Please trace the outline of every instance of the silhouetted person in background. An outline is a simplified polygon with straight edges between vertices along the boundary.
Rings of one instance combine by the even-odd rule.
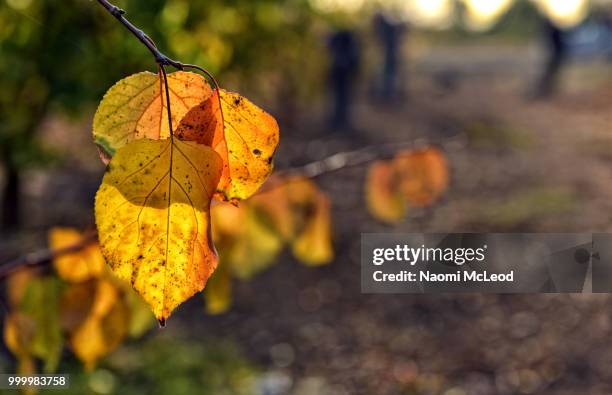
[[[564,63],[566,62],[568,50],[564,31],[558,27],[548,18],[543,18],[542,34],[546,48],[548,52],[548,56],[543,73],[540,79],[537,90],[536,96],[540,98],[548,97],[554,93],[557,87],[559,73]]]
[[[398,87],[400,79],[401,55],[401,46],[403,38],[408,29],[405,24],[394,21],[383,13],[377,13],[374,18],[374,29],[381,46],[384,60],[381,78],[381,84],[380,88],[376,90],[384,101],[392,101],[398,97],[399,90]]]
[[[360,59],[360,52],[358,43],[354,33],[348,30],[341,30],[331,34],[328,45],[331,59],[331,67],[329,75],[329,83],[334,98],[333,111],[331,118],[331,126],[335,128],[346,129],[351,128],[351,109],[353,92],[357,73],[359,69]]]

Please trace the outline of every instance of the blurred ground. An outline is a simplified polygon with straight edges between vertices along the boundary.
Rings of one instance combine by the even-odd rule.
[[[348,169],[317,180],[333,201],[337,259],[327,267],[316,269],[302,267],[286,254],[273,268],[249,281],[236,284],[233,311],[213,318],[204,314],[200,297],[195,297],[175,313],[164,331],[153,330],[149,338],[174,337],[187,341],[219,339],[235,343],[236,349],[261,370],[260,384],[271,394],[446,394],[608,394],[612,392],[612,323],[608,312],[612,304],[610,295],[533,295],[511,296],[481,295],[364,295],[360,294],[359,257],[360,233],[382,231],[473,232],[603,232],[612,230],[612,188],[608,183],[612,161],[609,103],[612,95],[612,68],[605,64],[573,64],[566,72],[560,94],[548,102],[527,99],[540,62],[533,48],[523,45],[478,45],[419,51],[409,71],[409,98],[393,107],[370,103],[365,83],[357,105],[354,132],[328,132],[322,120],[325,114],[307,115],[296,127],[283,129],[277,168],[302,164],[336,152],[374,144],[412,140],[437,142],[446,150],[453,168],[452,188],[445,198],[431,210],[413,212],[404,224],[394,227],[379,224],[366,213],[363,196],[364,168]],[[103,169],[95,160],[87,124],[69,126],[60,119],[51,121],[45,131],[48,140],[59,146],[69,145],[72,155],[53,171],[32,171],[27,186],[27,236],[14,236],[4,245],[3,256],[30,251],[44,242],[44,229],[52,225],[92,226],[92,203]],[[116,353],[137,352],[135,344],[126,345]],[[102,366],[119,370],[112,357]],[[121,394],[120,384],[113,390]]]

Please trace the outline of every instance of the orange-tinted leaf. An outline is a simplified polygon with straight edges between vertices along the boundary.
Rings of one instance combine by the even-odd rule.
[[[7,279],[6,285],[6,289],[8,301],[10,306],[14,308],[19,306],[21,302],[29,284],[34,277],[33,271],[29,269],[23,269],[11,274]]]
[[[378,219],[385,222],[394,223],[400,221],[405,215],[408,207],[425,207],[430,205],[446,191],[449,185],[450,173],[448,162],[443,153],[436,147],[430,146],[413,150],[407,150],[399,152],[392,161],[376,161],[370,168],[368,172],[365,189],[367,206],[371,214]]]
[[[212,94],[208,99],[191,109],[183,118],[176,129],[175,136],[181,140],[192,141],[211,147],[219,154],[223,161],[223,169],[215,197],[220,200],[224,200],[225,196],[223,191],[229,187],[231,180],[227,146],[224,133],[223,117],[221,111],[219,95],[217,90],[214,90]]]
[[[332,261],[334,256],[331,237],[331,222],[330,203],[328,198],[322,194],[317,196],[314,202],[314,209],[312,215],[306,219],[304,228],[292,242],[292,250],[295,257],[300,261],[308,265],[316,266],[328,263]]]
[[[219,95],[224,125],[224,135],[227,147],[231,183],[223,190],[226,200],[240,200],[248,198],[255,193],[273,169],[272,160],[279,141],[279,128],[275,119],[270,115],[239,94],[221,90]]]
[[[369,211],[375,218],[384,222],[393,223],[400,221],[405,217],[407,208],[404,196],[400,189],[400,179],[392,162],[379,161],[372,164],[369,169],[366,180],[365,193],[367,206]]]
[[[289,203],[292,221],[292,235],[290,239],[292,250],[295,257],[304,264],[317,265],[328,263],[333,259],[333,251],[331,237],[331,222],[330,203],[327,197],[312,180],[302,177],[291,177],[280,187],[284,189]]]
[[[64,280],[68,282],[80,282],[100,276],[105,268],[105,262],[100,250],[97,242],[93,241],[90,244],[77,251],[69,253],[61,254],[53,259],[53,264],[58,275]],[[49,242],[50,248],[55,250],[67,247],[78,243],[83,237],[82,233],[73,228],[52,228],[49,233]]]
[[[93,123],[94,142],[101,148],[104,154],[100,156],[104,160],[114,155],[117,150],[129,142],[139,138],[160,139],[165,139],[169,137],[169,125],[166,107],[166,96],[160,75],[148,72],[142,72],[128,77],[116,83],[105,95],[96,112]],[[210,98],[212,90],[204,77],[194,73],[180,71],[168,74],[168,80],[173,125],[178,125],[181,120],[191,109]]]
[[[450,172],[448,162],[444,154],[437,147],[426,147],[417,150],[399,153],[394,160],[394,166],[399,174],[401,185],[401,190],[410,206],[423,207],[430,205],[444,193],[449,186]]]
[[[90,313],[93,305],[96,294],[96,289],[97,279],[81,283],[68,285],[62,292],[60,300],[60,319],[63,330],[70,332],[74,331],[77,327],[83,323]]]

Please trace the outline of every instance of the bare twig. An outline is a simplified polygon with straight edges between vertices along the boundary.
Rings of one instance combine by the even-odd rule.
[[[52,262],[54,258],[62,255],[79,251],[96,241],[98,235],[96,231],[91,231],[84,234],[82,238],[73,244],[57,249],[44,249],[27,254],[0,266],[0,279],[4,278],[12,274],[21,269],[38,267],[46,265]]]
[[[162,53],[157,47],[154,41],[143,31],[134,25],[125,17],[126,11],[116,6],[107,0],[97,0],[100,5],[101,5],[136,37],[153,55],[157,63],[161,66],[172,66],[178,70],[191,69],[198,70],[207,76],[213,84],[216,89],[219,90],[219,84],[213,75],[206,69],[194,64],[185,64],[169,57]]]
[[[347,168],[364,165],[373,161],[387,158],[395,154],[398,150],[418,146],[416,141],[370,146],[356,150],[337,153],[326,158],[297,167],[278,170],[275,174],[276,181],[264,185],[258,193],[265,192],[282,184],[282,178],[299,175],[309,178],[315,178]],[[160,68],[160,76],[163,80],[166,96],[170,135],[172,140],[172,121],[168,81],[165,66],[171,66],[180,70],[187,68],[200,70],[213,82],[215,88],[219,91],[219,86],[213,75],[200,66],[182,63],[169,58],[158,50],[153,40],[124,17],[126,12],[106,0],[97,0],[101,5],[145,45],[154,56]],[[27,254],[0,266],[0,280],[23,268],[44,266],[52,262],[54,258],[62,255],[79,251],[97,240],[98,235],[96,231],[86,232],[83,238],[71,245],[58,249],[45,249]]]
[[[326,158],[297,167],[278,170],[273,180],[262,187],[257,193],[269,191],[283,184],[282,180],[292,176],[303,176],[307,178],[315,178],[348,168],[364,165],[376,160],[388,159],[402,149],[413,147],[419,144],[408,142],[371,146],[356,150],[337,153]],[[43,266],[52,262],[54,258],[66,254],[79,251],[97,240],[97,232],[92,231],[85,234],[82,239],[71,245],[58,249],[45,249],[28,254],[0,266],[0,280],[22,268]]]
[[[157,63],[161,65],[166,65],[175,67],[176,69],[183,70],[183,64],[170,58],[162,53],[156,46],[152,39],[140,29],[135,26],[128,20],[125,17],[126,12],[122,9],[109,2],[108,0],[97,0],[99,4],[100,4],[123,25],[153,54]]]
[[[297,167],[279,170],[274,174],[279,177],[285,177],[295,175],[299,175],[308,178],[315,178],[341,170],[352,167],[364,165],[376,160],[380,160],[385,159],[396,154],[399,150],[414,147],[418,144],[414,141],[407,141],[409,142],[392,143],[370,146],[356,150],[337,153],[321,160],[316,161]]]

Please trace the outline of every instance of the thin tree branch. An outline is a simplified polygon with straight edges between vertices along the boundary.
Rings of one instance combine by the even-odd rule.
[[[257,193],[262,193],[283,185],[283,179],[293,176],[301,176],[312,179],[348,168],[364,165],[374,161],[387,159],[395,155],[399,150],[416,147],[421,145],[413,141],[406,142],[371,146],[356,150],[337,153],[326,158],[297,167],[282,169],[274,173],[275,177],[265,184]],[[0,266],[0,280],[23,268],[44,266],[52,262],[54,258],[62,255],[79,251],[96,241],[98,235],[96,231],[92,231],[85,234],[82,239],[72,244],[59,249],[45,249],[28,254]]]
[[[170,58],[162,53],[156,46],[153,40],[145,33],[134,25],[124,16],[127,13],[122,9],[109,2],[108,0],[97,0],[100,5],[101,5],[136,37],[154,56],[157,63],[161,65],[167,65],[172,66],[179,70],[183,70],[183,64]]]
[[[58,257],[65,254],[77,252],[81,250],[97,240],[98,235],[96,231],[88,231],[82,238],[76,242],[67,246],[57,249],[44,249],[27,254],[0,266],[0,279],[4,278],[12,274],[21,269],[38,267],[46,265],[52,262],[54,258]]]
[[[400,150],[420,146],[416,141],[406,141],[408,142],[392,143],[370,146],[355,150],[336,153],[323,159],[306,164],[301,166],[279,170],[273,174],[278,177],[286,177],[296,175],[312,179],[341,170],[364,165],[374,161],[387,159],[395,155]]]
[[[276,180],[263,186],[258,193],[264,192],[283,184],[278,180],[296,175],[300,175],[309,178],[315,178],[344,169],[363,165],[373,161],[385,159],[393,155],[399,150],[417,146],[413,140],[409,142],[370,146],[356,150],[337,153],[321,160],[315,161],[302,166],[280,170],[275,173]],[[160,73],[163,79],[166,96],[170,131],[170,135],[172,139],[172,119],[170,105],[169,88],[165,66],[171,66],[181,70],[187,68],[196,69],[202,72],[211,79],[215,88],[219,91],[219,85],[211,73],[197,65],[185,64],[171,59],[159,51],[152,39],[125,18],[125,11],[106,0],[97,0],[101,5],[145,45],[154,56],[160,68]],[[0,280],[21,269],[38,267],[46,265],[52,262],[54,258],[62,255],[79,251],[97,240],[98,235],[97,231],[89,231],[81,239],[73,244],[57,249],[45,249],[30,253],[0,266]]]
[[[100,5],[101,5],[136,37],[153,55],[157,63],[161,66],[171,66],[179,70],[190,69],[198,70],[207,76],[213,84],[216,89],[219,90],[219,84],[212,74],[206,69],[194,64],[185,64],[179,61],[172,59],[161,52],[157,47],[154,41],[143,31],[134,25],[125,17],[126,11],[116,6],[107,0],[97,0]]]

